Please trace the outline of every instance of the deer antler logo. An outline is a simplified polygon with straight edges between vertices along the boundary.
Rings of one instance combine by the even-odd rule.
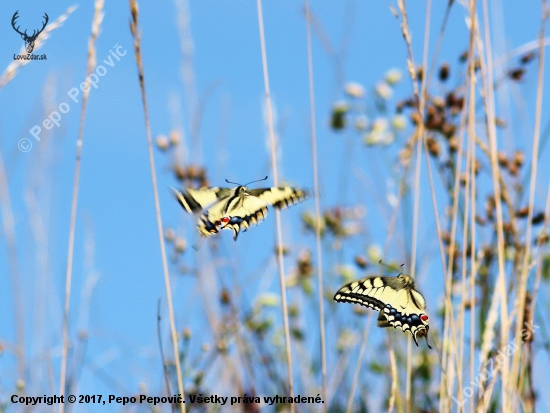
[[[33,30],[33,34],[29,36],[26,29],[23,33],[19,29],[20,26],[16,27],[16,20],[19,16],[18,15],[18,11],[16,11],[12,18],[12,26],[17,33],[20,34],[25,43],[26,49],[29,54],[33,51],[34,47],[34,43],[40,33],[43,31],[49,20],[48,14],[44,13],[45,20],[41,29],[37,31],[38,30]]]

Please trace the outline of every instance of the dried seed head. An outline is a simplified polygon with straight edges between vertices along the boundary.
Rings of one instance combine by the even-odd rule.
[[[516,211],[516,216],[521,217],[519,218],[524,218],[528,216],[529,208],[530,207],[526,206],[521,208]]]
[[[478,175],[482,168],[482,164],[480,160],[476,158],[475,160],[474,167],[474,171],[475,175]]]
[[[445,108],[446,103],[445,99],[442,98],[438,96],[436,96],[431,99],[431,100],[433,104],[439,111],[443,112]]]
[[[506,233],[511,233],[513,228],[510,222],[504,222],[503,225],[503,231]]]
[[[496,117],[495,117],[495,125],[500,128],[504,128],[508,125],[506,123],[503,119]]]
[[[187,246],[186,240],[184,238],[178,237],[176,240],[175,244],[175,248],[177,253],[182,253],[186,250]]]
[[[285,256],[289,254],[289,250],[288,248],[284,246],[280,247],[278,244],[275,248],[275,254],[279,255],[279,251],[281,251],[282,255]]]
[[[356,82],[349,82],[344,86],[344,90],[347,95],[353,98],[360,98],[364,97],[365,92],[364,87],[360,84]]]
[[[310,277],[313,273],[313,266],[311,252],[308,250],[302,250],[298,256],[297,262],[298,272],[298,276],[303,277]]]
[[[539,212],[535,214],[534,215],[532,219],[532,223],[535,225],[542,223],[545,219],[545,215],[544,212]]]
[[[508,75],[511,79],[515,81],[522,81],[525,74],[525,69],[523,68],[518,68],[516,69],[510,70],[508,73]]]
[[[362,269],[363,269],[367,268],[368,264],[367,259],[363,256],[358,256],[360,255],[356,256],[355,255],[354,261],[357,266]]]
[[[453,124],[448,122],[444,122],[441,128],[442,133],[447,137],[449,137],[453,136],[456,131],[456,126]]]
[[[450,68],[448,64],[447,63],[443,63],[440,67],[439,72],[439,79],[443,82],[445,82],[449,77],[450,72]]]
[[[464,186],[468,180],[469,176],[470,175],[466,172],[462,172],[460,175],[460,184]]]
[[[160,150],[164,151],[170,148],[170,143],[168,139],[165,135],[158,135],[155,140],[157,146]]]
[[[393,94],[393,89],[385,82],[380,82],[376,84],[375,88],[375,92],[378,97],[384,100],[390,100]]]
[[[231,303],[231,295],[229,291],[225,288],[223,288],[220,293],[220,302],[225,305],[227,305]]]
[[[401,70],[397,69],[391,69],[386,72],[384,79],[389,85],[394,85],[400,82],[402,78],[402,74]]]
[[[172,146],[176,146],[181,140],[181,134],[177,131],[171,131],[169,135],[169,141]]]
[[[337,102],[333,107],[331,118],[331,125],[332,129],[339,131],[346,127],[346,115],[349,109],[347,102]]]
[[[399,131],[405,129],[406,125],[406,117],[402,115],[398,114],[392,118],[391,123],[392,127],[396,130]]]
[[[178,181],[182,181],[185,180],[186,176],[186,173],[184,168],[179,165],[175,165],[173,168],[173,171],[175,176]]]
[[[524,163],[525,159],[525,155],[523,151],[519,150],[517,150],[514,154],[514,161],[518,167],[521,167]]]
[[[452,136],[449,140],[448,142],[449,146],[449,150],[450,152],[454,152],[458,151],[459,144],[458,140],[456,136]]]
[[[421,123],[422,121],[422,119],[419,113],[417,112],[413,112],[411,115],[411,120],[414,125],[417,125]]]
[[[494,211],[496,206],[494,197],[492,196],[488,196],[487,199],[485,209],[486,207],[486,213],[487,217],[489,220],[493,220],[494,218]]]
[[[525,54],[521,57],[520,62],[522,64],[526,64],[530,62],[536,58],[537,57],[537,53],[535,52],[530,52]]]
[[[501,167],[507,167],[508,165],[508,160],[505,153],[501,151],[499,152],[498,153],[498,162]]]
[[[174,241],[175,237],[175,232],[173,229],[169,228],[165,229],[165,239],[167,242],[171,242]]]
[[[482,226],[486,225],[487,221],[482,217],[480,215],[476,215],[475,219],[476,223],[477,223]]]
[[[418,67],[416,70],[416,74],[417,80],[421,81],[423,80],[424,72],[423,68],[422,67]]]
[[[426,141],[428,151],[430,155],[437,158],[438,157],[440,152],[439,143],[432,137],[428,137]]]

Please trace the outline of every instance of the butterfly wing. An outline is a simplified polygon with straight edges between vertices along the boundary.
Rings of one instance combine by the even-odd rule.
[[[399,327],[405,332],[409,332],[418,346],[417,337],[427,337],[428,328],[428,317],[424,312],[426,305],[424,297],[414,289],[414,283],[410,277],[403,275],[396,277],[369,277],[349,283],[338,290],[334,297],[334,301],[356,303],[380,311],[377,326],[382,327]]]
[[[340,302],[348,302],[358,304],[380,311],[385,307],[386,303],[395,298],[396,290],[403,287],[401,282],[396,282],[396,277],[367,277],[347,284],[340,288],[334,296],[334,300]]]
[[[272,205],[276,208],[283,209],[307,198],[307,191],[297,188],[287,187],[254,189],[250,190],[243,186],[232,189],[215,187],[195,189],[187,189],[183,192],[173,190],[176,198],[180,204],[187,212],[192,213],[202,211],[197,227],[201,235],[208,237],[218,232],[222,229],[229,229],[234,231],[234,240],[241,230],[247,230],[250,226],[255,225],[264,220],[267,214],[268,205]]]
[[[307,191],[296,187],[274,187],[270,188],[264,188],[248,190],[247,192],[251,195],[257,197],[278,209],[284,209],[297,203],[301,202],[306,199],[309,195]]]
[[[172,189],[176,198],[179,203],[187,212],[192,214],[199,212],[217,200],[225,198],[231,195],[234,190],[228,188],[210,187],[205,187],[197,189],[190,188],[186,188],[184,192],[181,192],[173,188]]]
[[[256,225],[265,219],[267,215],[268,207],[267,203],[263,200],[257,197],[248,195],[247,191],[237,196],[231,196],[220,200],[204,211],[200,218],[198,226],[199,232],[204,236],[209,236],[216,233],[221,229],[228,229],[233,230],[235,241],[241,229],[246,231],[251,225]]]

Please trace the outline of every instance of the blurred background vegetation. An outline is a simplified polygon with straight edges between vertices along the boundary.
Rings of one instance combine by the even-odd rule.
[[[550,208],[547,92],[548,74],[545,65],[547,3],[473,1],[419,4],[407,2],[321,2],[207,3],[176,0],[172,3],[150,4],[95,2],[76,9],[60,4],[47,10],[51,20],[34,53],[47,53],[48,62],[12,63],[23,43],[7,22],[0,31],[11,42],[4,49],[8,67],[0,79],[1,130],[0,197],[4,278],[0,287],[0,411],[50,411],[43,405],[24,410],[10,401],[11,395],[96,394],[125,396],[191,394],[260,397],[262,402],[226,406],[186,403],[186,411],[473,412],[550,411],[550,399],[545,394],[550,351],[548,324],[550,264],[547,229]],[[179,207],[167,188],[225,186],[225,179],[243,183],[269,175],[269,186],[278,174],[279,183],[308,188],[316,197],[281,213],[281,237],[273,209],[265,222],[232,240],[230,231],[200,242],[194,220]],[[368,275],[398,275],[379,261],[411,275],[427,302],[433,351],[397,330],[375,328],[372,310],[331,300],[341,285]],[[66,405],[65,411],[179,412],[181,406],[136,404],[127,406]],[[70,102],[71,110],[39,142],[27,132],[64,103]],[[291,404],[264,405],[263,396],[288,396],[291,376],[294,395],[323,397],[323,405]],[[19,7],[21,22],[30,26],[43,14],[43,5],[1,5],[6,22]],[[75,104],[66,95],[102,64],[108,72]],[[121,50],[113,67],[101,62]],[[29,139],[31,148],[21,152],[20,139]],[[155,161],[152,175],[147,140]],[[265,82],[270,85],[270,99],[266,99]]]

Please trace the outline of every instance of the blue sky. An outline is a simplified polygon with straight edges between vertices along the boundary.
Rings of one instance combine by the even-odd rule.
[[[92,90],[86,115],[73,273],[71,337],[81,328],[89,330],[87,357],[110,372],[133,393],[138,382],[155,383],[161,375],[156,334],[156,309],[159,296],[166,307],[141,99],[129,25],[128,3],[106,1],[101,34],[96,44],[98,62],[106,58],[116,44],[128,52],[100,79],[97,90]],[[93,13],[92,1],[81,4],[37,53],[47,53],[48,61],[36,61],[19,70],[15,78],[0,92],[0,144],[7,174],[17,237],[17,246],[26,313],[27,355],[45,369],[44,349],[48,347],[56,372],[60,357],[63,292],[65,276],[75,150],[80,105],[71,103],[66,93],[84,80],[87,46]],[[395,88],[395,96],[406,97],[412,88],[405,71],[406,49],[397,20],[389,10],[390,2],[312,2],[312,8],[333,48],[340,54],[342,77],[337,76],[334,62],[314,34],[313,47],[322,206],[366,204],[366,235],[350,242],[345,255],[349,259],[372,243],[384,244],[390,207],[384,203],[388,173],[377,171],[376,163],[392,165],[397,151],[364,147],[355,133],[336,134],[327,127],[332,104],[343,97],[341,82],[355,81],[364,85],[368,94],[389,68],[401,68],[405,79]],[[263,81],[256,5],[252,2],[191,1],[189,5],[193,49],[193,67],[198,101],[205,100],[200,129],[202,153],[197,159],[207,167],[212,185],[222,185],[225,179],[244,183],[271,174],[263,110]],[[264,14],[270,81],[279,127],[281,178],[297,186],[312,187],[311,152],[305,23],[301,1],[265,1]],[[182,79],[182,54],[176,19],[176,6],[171,2],[140,2],[140,23],[147,94],[153,137],[182,126],[188,143],[192,126]],[[224,256],[238,268],[236,274],[227,270],[226,282],[250,280],[249,302],[264,288],[278,293],[274,264],[263,281],[252,279],[273,251],[274,216],[271,212],[267,222],[242,235],[235,244],[229,232],[220,235]],[[495,38],[504,35],[493,47],[496,56],[536,39],[539,30],[540,4],[514,1],[503,4],[503,19],[494,14]],[[6,68],[23,43],[10,24],[12,14],[19,9],[21,27],[36,27],[45,11],[51,23],[73,3],[63,1],[54,3],[4,1],[0,6],[1,61]],[[501,135],[503,147],[515,148],[531,142],[536,88],[535,64],[523,84],[510,86],[512,132]],[[170,156],[155,150],[163,224],[177,229],[192,244],[197,240],[192,218],[184,214],[171,195],[168,187],[178,185],[169,172]],[[195,296],[196,280],[179,277],[171,264],[174,302],[178,327],[200,327],[205,315]],[[468,38],[464,9],[457,5],[452,11],[439,59],[457,67],[457,56],[467,48]],[[0,239],[0,267],[5,275],[0,278],[0,341],[13,342],[13,304],[4,235]],[[62,102],[70,103],[70,111],[62,117],[61,124],[24,154],[17,149],[17,142],[45,118],[46,105],[58,106]],[[427,263],[419,279],[426,295],[435,297],[441,293],[441,270],[436,241],[421,244],[419,254]],[[299,213],[313,209],[313,200],[282,213],[286,240],[298,247],[315,245],[299,228]],[[425,12],[424,3],[408,2],[415,58],[419,64],[422,56]],[[421,219],[422,237],[436,240],[428,182],[424,167],[422,180]],[[354,178],[343,200],[337,190],[347,142],[354,150],[348,174],[356,178],[359,167],[367,174],[365,188]],[[0,357],[1,390],[11,389],[16,378],[13,356]],[[106,393],[112,389],[88,369],[83,370],[81,385],[89,392]],[[406,240],[394,240],[389,259],[404,261],[408,255],[401,247],[410,245],[411,222],[404,221]],[[430,45],[431,58],[445,6],[433,3]],[[537,195],[539,208],[543,208],[549,167],[542,164]],[[82,312],[86,282],[99,277],[91,295],[87,324]],[[46,316],[46,333],[40,348],[35,323],[40,312]],[[186,263],[202,262],[192,254],[208,258],[207,249],[186,251]],[[38,243],[34,225],[43,225],[45,244]],[[36,385],[37,391],[48,384],[44,369]],[[549,151],[546,147],[540,159],[548,159]],[[53,85],[53,92],[45,92],[46,85]],[[412,202],[406,211],[412,217]]]

